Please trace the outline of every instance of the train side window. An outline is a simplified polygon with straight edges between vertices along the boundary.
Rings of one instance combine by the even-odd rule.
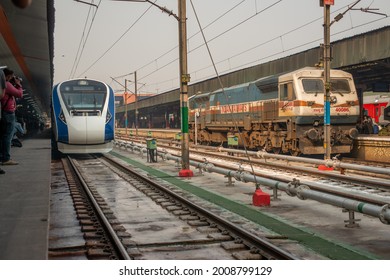
[[[294,88],[292,83],[285,83],[287,84],[282,84],[280,87],[280,100],[283,101],[291,101],[296,99],[295,94]]]
[[[211,94],[210,97],[209,106],[215,106],[217,101],[218,101],[218,99],[216,95],[217,94]]]
[[[198,108],[198,104],[196,103],[194,99],[190,99],[189,102],[189,107],[190,109],[194,109]]]

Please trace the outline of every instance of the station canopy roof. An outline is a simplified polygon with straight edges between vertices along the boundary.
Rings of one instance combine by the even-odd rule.
[[[33,117],[40,118],[50,114],[50,98],[52,86],[53,74],[53,42],[54,20],[54,0],[32,0],[31,5],[23,9],[15,6],[11,0],[1,1],[0,8],[0,30],[1,34],[0,43],[0,66],[6,66],[14,71],[16,76],[21,77],[24,90],[24,98],[18,101],[18,110],[23,114],[29,114]]]

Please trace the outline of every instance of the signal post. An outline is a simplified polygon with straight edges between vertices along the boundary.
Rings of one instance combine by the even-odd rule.
[[[189,141],[188,106],[188,84],[190,80],[190,75],[188,74],[187,55],[187,49],[186,10],[186,0],[178,0],[178,8],[179,14],[178,18],[179,30],[179,45],[180,75],[180,98],[181,120],[181,124],[182,138],[181,142],[182,162],[182,167],[179,173],[179,176],[184,177],[192,177],[194,173],[190,170],[189,157]]]
[[[330,90],[331,86],[330,79],[330,62],[331,58],[330,49],[330,6],[334,4],[334,0],[320,0],[320,6],[324,6],[324,52],[323,56],[324,64],[324,84],[325,88],[324,99],[324,148],[325,152],[324,159],[326,160],[331,158],[330,122]]]

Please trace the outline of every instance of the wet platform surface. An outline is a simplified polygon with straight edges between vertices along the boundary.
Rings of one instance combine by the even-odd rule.
[[[21,148],[15,147],[11,147],[11,158],[19,163],[18,165],[8,166],[0,166],[6,173],[0,175],[0,259],[5,260],[42,260],[47,259],[48,233],[49,207],[50,196],[51,142],[46,132],[33,138],[25,139]]]

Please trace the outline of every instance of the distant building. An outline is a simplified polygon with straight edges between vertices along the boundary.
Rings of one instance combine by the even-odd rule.
[[[115,93],[115,106],[121,106],[125,104],[125,100],[127,99],[127,105],[135,102],[135,94],[130,92],[127,93],[127,98],[125,92],[121,92],[119,93]],[[155,95],[156,94],[150,93],[138,93],[138,100],[141,100],[148,97]]]

